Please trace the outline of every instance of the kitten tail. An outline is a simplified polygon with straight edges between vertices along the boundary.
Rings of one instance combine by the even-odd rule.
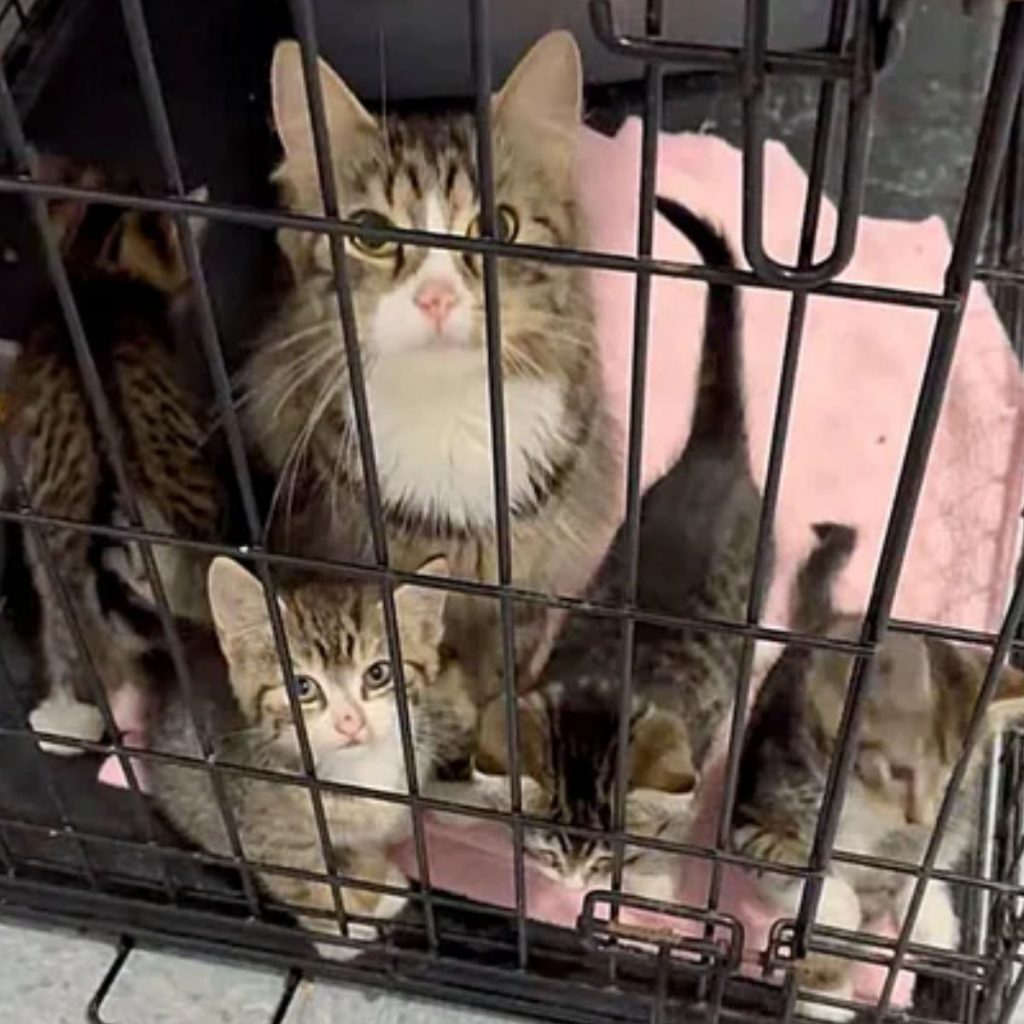
[[[730,449],[745,450],[747,441],[744,411],[743,370],[739,304],[736,286],[728,284],[709,282],[698,384],[690,435],[696,440],[715,441]],[[678,202],[659,196],[655,198],[657,210],[692,243],[707,266],[719,269],[736,269],[736,262],[728,241],[705,220]]]
[[[849,561],[856,543],[856,530],[848,526],[835,523],[817,523],[812,528],[819,542],[798,571],[790,602],[790,623],[794,629],[805,632],[814,632],[826,626],[834,615],[833,589],[836,578]]]

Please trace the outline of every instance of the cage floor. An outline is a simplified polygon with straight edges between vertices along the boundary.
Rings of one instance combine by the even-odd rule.
[[[270,1020],[283,991],[284,972],[142,950],[134,954],[103,1005],[103,1019],[120,1024],[136,1021],[158,1024],[255,1024]],[[113,942],[58,930],[0,924],[0,958],[6,967],[0,974],[0,1005],[18,1008],[17,1019],[42,1024],[81,1024],[87,1002],[115,956]],[[326,1024],[330,1021],[350,1020],[366,1024],[409,1024],[422,1018],[438,1024],[474,1024],[503,1019],[490,1011],[486,1014],[434,1002],[319,981],[302,983],[280,1024]]]
[[[282,16],[264,15],[244,0],[179,0],[174,4],[147,3],[152,40],[188,185],[208,183],[214,198],[263,204],[271,150],[267,125],[265,72],[274,40],[288,31],[281,4],[256,5],[260,11],[277,10]],[[868,179],[867,212],[871,215],[915,219],[937,213],[952,224],[962,195],[993,36],[990,24],[965,21],[951,0],[925,0],[919,6],[899,65],[879,83],[875,154]],[[23,78],[21,98],[29,110],[27,129],[31,141],[50,151],[112,164],[156,182],[156,159],[115,3],[72,0],[67,17],[39,65]],[[74,999],[93,987],[109,960],[109,947],[0,924],[0,959],[24,968],[0,972],[0,1004],[33,1007],[22,1017],[44,1023],[81,1019],[81,1002],[66,1011],[55,1003],[63,996],[44,986],[53,980],[53,964],[66,955],[69,980],[60,989]],[[256,306],[237,297],[258,295],[267,235],[249,229],[216,227],[207,240],[207,268],[229,361],[245,336]],[[128,836],[133,832],[127,794],[97,785],[95,757],[56,763],[57,784],[76,826],[88,832]],[[739,141],[739,109],[736,94],[719,92],[717,79],[685,75],[668,83],[665,130],[706,130]],[[18,199],[0,199],[0,250],[12,244],[25,260],[0,264],[0,338],[20,335],[39,274],[31,261]],[[32,820],[47,816],[48,803],[33,745],[11,741],[0,746],[0,816]],[[810,83],[788,77],[779,82],[769,105],[769,130],[805,159],[814,125],[815,92]],[[637,110],[639,90],[618,87],[590,95],[588,105],[594,125],[610,128],[625,114]],[[0,623],[0,646],[24,709],[34,702],[29,660],[5,624]],[[106,871],[138,877],[153,873],[146,857],[122,848],[110,848],[95,857]],[[219,981],[217,1007],[250,1008],[265,975],[245,971],[235,995]],[[62,853],[63,842],[42,832],[18,840],[50,859]],[[0,684],[0,721],[8,725],[15,714]],[[145,993],[146,1019],[160,1020],[151,992]],[[408,1012],[400,1001],[379,1020],[402,1019]],[[446,1008],[445,1021],[478,1019]],[[127,1022],[133,1017],[112,1010],[109,1019]],[[287,1020],[320,1020],[320,1016],[293,1016]],[[209,1018],[229,1022],[242,1017],[224,1015]],[[360,1009],[359,1020],[372,1018],[370,1009]],[[181,1013],[166,1020],[193,1019]]]

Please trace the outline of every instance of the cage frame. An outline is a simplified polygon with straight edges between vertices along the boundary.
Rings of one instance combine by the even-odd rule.
[[[319,217],[188,200],[141,0],[119,0],[124,23],[167,192],[148,197],[33,181],[17,103],[0,64],[0,136],[14,157],[17,173],[0,175],[0,191],[24,197],[43,243],[48,273],[64,314],[89,403],[105,441],[129,523],[126,528],[65,520],[33,510],[6,438],[0,456],[17,495],[16,507],[0,509],[0,521],[19,525],[37,537],[73,632],[78,618],[44,541],[47,530],[63,529],[138,543],[176,676],[196,721],[191,672],[152,550],[165,543],[251,562],[262,584],[300,745],[303,773],[298,777],[216,763],[208,737],[203,737],[203,762],[111,741],[92,743],[32,731],[25,720],[0,735],[29,736],[116,756],[124,772],[146,839],[141,842],[88,834],[73,826],[45,756],[37,750],[40,776],[47,780],[56,827],[0,817],[0,914],[73,922],[91,914],[97,927],[125,937],[87,1012],[93,1021],[138,940],[235,955],[288,968],[274,1022],[283,1020],[303,970],[313,970],[555,1019],[660,1021],[668,1011],[718,1020],[747,1016],[731,996],[754,982],[734,977],[735,961],[699,976],[675,962],[668,942],[646,959],[620,948],[607,955],[581,949],[568,958],[596,957],[595,973],[621,984],[631,960],[645,981],[624,992],[615,1009],[582,998],[603,993],[593,982],[577,982],[579,1004],[565,1017],[564,983],[536,975],[526,915],[522,830],[544,823],[522,812],[516,714],[507,714],[512,809],[509,815],[437,801],[419,792],[393,593],[402,582],[491,597],[499,602],[507,711],[515,703],[513,602],[522,601],[605,616],[617,623],[622,635],[622,710],[631,705],[633,632],[638,621],[718,629],[744,639],[732,719],[725,791],[714,849],[646,840],[624,831],[629,715],[620,714],[617,802],[610,837],[615,855],[610,906],[637,901],[620,893],[624,845],[662,849],[711,860],[713,881],[706,908],[689,908],[710,930],[724,921],[718,910],[722,864],[766,867],[728,851],[728,824],[735,796],[755,640],[775,640],[843,651],[856,661],[809,866],[786,870],[807,883],[790,940],[798,954],[814,949],[838,953],[854,938],[813,924],[821,885],[831,860],[899,870],[916,878],[914,895],[897,939],[880,942],[888,977],[871,1019],[889,1020],[896,976],[914,950],[909,939],[927,882],[936,878],[976,889],[988,902],[1024,899],[1024,875],[1014,881],[934,868],[938,849],[1002,665],[1009,656],[1024,654],[1024,571],[1018,573],[1002,624],[995,634],[892,619],[892,606],[970,288],[978,280],[1010,291],[1010,332],[1019,345],[1024,334],[1024,266],[1011,229],[998,262],[978,263],[999,188],[1005,189],[1009,223],[1024,229],[1024,113],[1024,4],[1007,5],[943,290],[931,293],[834,281],[852,255],[864,186],[874,82],[891,56],[909,6],[901,0],[833,0],[825,48],[810,54],[769,51],[767,0],[746,0],[744,42],[740,47],[708,46],[662,39],[662,0],[647,0],[645,36],[619,34],[609,0],[589,0],[595,35],[611,49],[643,62],[644,97],[638,234],[634,256],[504,243],[497,237],[490,127],[491,0],[468,0],[481,210],[480,238],[354,224],[340,219],[317,65],[318,46],[313,0],[289,0],[303,65],[324,213]],[[651,281],[657,276],[784,290],[791,299],[746,622],[707,623],[640,612],[635,606],[639,548],[640,470]],[[512,586],[505,419],[501,366],[498,261],[502,256],[624,271],[636,277],[626,476],[627,600],[622,608],[528,593]],[[344,246],[354,236],[477,254],[483,267],[498,574],[497,585],[416,576],[391,570]],[[373,539],[373,566],[268,551],[198,240],[190,222],[198,217],[260,228],[314,231],[328,236]],[[768,582],[768,549],[776,511],[807,303],[812,294],[934,310],[932,339],[861,635],[854,643],[765,627],[760,623]],[[191,541],[144,529],[114,431],[113,420],[45,207],[49,199],[71,199],[169,213],[177,228],[192,281],[202,347],[242,501],[248,545]],[[302,787],[310,794],[326,874],[314,876],[331,884],[341,945],[349,944],[343,889],[403,892],[339,874],[320,795],[331,791],[409,806],[421,888],[408,897],[422,908],[425,951],[387,947],[345,967],[271,946],[294,930],[268,922],[253,874],[296,871],[246,858],[221,782],[231,772]],[[922,864],[915,867],[833,849],[874,654],[889,630],[923,633],[981,646],[992,652],[969,730]],[[298,566],[379,584],[398,701],[408,794],[317,780],[296,690],[272,569]],[[715,269],[653,258],[654,172],[666,70],[682,59],[734,75],[743,97],[743,249],[752,271]],[[461,901],[431,890],[422,816],[433,809],[510,824],[514,851],[514,950],[501,968],[448,961],[436,916]],[[778,264],[763,250],[765,97],[769,74],[820,76],[821,85],[799,250],[794,266]],[[210,777],[232,848],[230,858],[166,846],[155,840],[150,809],[132,765],[150,759],[192,765]],[[175,857],[234,868],[242,881],[245,921],[183,906],[166,863]],[[952,956],[981,991],[972,1022],[1005,1024],[1024,989],[1018,954],[1008,952],[986,970],[983,944]],[[98,876],[88,848],[103,843],[137,846],[161,864],[160,902],[142,903]],[[45,829],[75,846],[85,889],[38,878],[4,842],[5,829]],[[841,85],[848,93],[842,191],[833,251],[816,263],[814,251]],[[1019,749],[1010,736],[990,761],[984,830],[994,835],[1002,752]],[[118,737],[111,708],[95,668],[88,671],[109,735]],[[792,974],[779,990],[785,1024],[796,1015]],[[579,926],[592,940],[595,919],[590,899]],[[669,988],[689,982],[693,997],[670,999]],[[11,674],[0,650],[0,687]],[[1014,927],[1024,927],[1020,907],[1009,916]],[[713,941],[701,955],[714,959]]]

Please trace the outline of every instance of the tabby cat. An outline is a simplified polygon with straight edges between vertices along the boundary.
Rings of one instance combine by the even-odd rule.
[[[346,249],[392,564],[408,569],[442,549],[456,577],[495,581],[494,510],[483,292],[479,257],[367,238],[351,238]],[[602,389],[592,308],[585,272],[575,267],[504,258],[498,262],[514,583],[548,593],[575,591],[614,522],[609,494],[617,475]],[[282,230],[280,243],[290,263],[295,287],[252,355],[244,374],[243,402],[249,434],[278,480],[275,504],[276,541],[292,551],[349,558],[365,547],[366,501],[327,237]],[[343,218],[370,227],[400,226],[474,237],[481,231],[474,122],[470,116],[372,118],[333,70],[321,61],[320,74]],[[566,32],[552,33],[533,46],[492,101],[499,236],[506,241],[565,247],[583,245],[583,225],[575,194],[574,164],[581,103],[581,67],[576,43]],[[289,210],[318,215],[322,208],[298,46],[286,41],[278,46],[272,69],[274,116],[285,157],[276,175]],[[463,652],[493,650],[495,643],[476,634],[494,621],[496,602],[453,597],[449,610],[450,638]],[[524,654],[537,635],[527,627],[520,638]]]
[[[988,659],[938,639],[903,633],[889,633],[879,651],[838,830],[836,849],[914,864],[920,863],[956,760],[963,747],[970,712]],[[772,668],[756,698],[742,752],[739,791],[733,826],[735,846],[739,852],[771,861],[805,866],[817,823],[851,669],[851,659],[841,653],[789,646]],[[819,924],[854,931],[893,912],[902,920],[916,880],[910,875],[833,862],[825,882],[818,914]],[[824,523],[816,528],[820,542],[797,579],[793,616],[794,629],[852,640],[859,636],[860,618],[833,611],[830,586],[853,550],[856,533],[847,527]],[[946,882],[929,881],[911,941],[948,950],[957,948],[960,931]],[[941,849],[938,866],[950,870],[966,854],[974,837],[978,757],[974,759]],[[802,989],[847,1000],[853,993],[849,960],[813,953],[796,965]],[[1024,675],[1007,667],[991,710],[992,721],[1024,712]],[[766,872],[759,876],[765,893],[786,914],[795,914],[803,890],[800,881]],[[804,1010],[817,1017],[846,1020],[853,1014],[838,1006],[814,1003]]]
[[[147,528],[192,538],[215,539],[220,515],[220,492],[204,451],[205,434],[199,412],[176,376],[172,319],[189,279],[173,222],[163,214],[122,210],[105,204],[58,201],[49,206],[75,301],[111,407],[134,492]],[[55,295],[49,295],[34,321],[12,373],[7,431],[21,460],[20,474],[33,508],[49,515],[109,525],[125,524],[105,448],[75,362],[70,338]],[[76,610],[93,661],[107,691],[142,682],[140,659],[162,639],[148,586],[140,579],[139,554],[134,548],[75,530],[46,530],[44,539]],[[39,643],[45,696],[29,716],[32,728],[85,740],[100,740],[104,722],[92,701],[87,672],[33,533],[25,530],[25,552],[40,605]],[[203,577],[205,559],[177,548],[155,545],[154,555],[173,613],[199,620],[206,616]],[[39,157],[37,177],[94,187],[111,182],[103,171],[56,158]],[[51,753],[75,754],[79,748],[45,743]]]
[[[324,579],[288,585],[279,596],[293,672],[318,779],[398,793],[408,792],[395,691],[377,587]],[[301,769],[297,735],[260,582],[236,562],[217,557],[209,572],[209,599],[231,689],[210,680],[199,698],[198,724],[215,743],[217,761],[293,774]],[[427,781],[437,763],[468,755],[475,727],[475,710],[458,667],[440,649],[446,593],[404,584],[394,591],[419,783]],[[247,857],[263,863],[323,873],[325,869],[308,791],[296,786],[223,772],[227,799]],[[405,879],[387,860],[384,849],[409,831],[409,814],[401,804],[324,792],[322,798],[340,872],[368,882],[405,887]],[[209,851],[228,855],[231,848],[207,772],[156,762],[150,766],[151,790],[170,821],[188,838]],[[153,749],[201,757],[202,751],[186,703],[172,694],[152,733]],[[309,910],[331,913],[334,905],[329,885],[260,871],[261,882],[275,899]],[[406,902],[403,897],[347,888],[343,899],[350,914],[390,917]],[[337,934],[336,922],[326,917],[302,916],[300,921],[311,930]],[[422,566],[422,571],[439,578],[448,574],[443,557]],[[338,946],[321,945],[325,955],[338,955]]]
[[[706,308],[703,348],[690,436],[675,465],[642,497],[637,605],[643,611],[709,620],[743,620],[762,500],[750,472],[744,409],[740,315],[734,287],[711,283]],[[538,689],[519,699],[519,732],[530,814],[550,819],[553,828],[526,831],[525,846],[538,868],[561,882],[584,887],[606,886],[611,853],[607,842],[567,834],[565,826],[607,830],[611,827],[618,748],[622,633],[609,620],[581,615],[573,616],[557,642]],[[719,727],[731,708],[742,643],[737,637],[702,629],[678,629],[638,621],[633,664],[634,696],[630,722],[630,777],[626,806],[628,830],[645,837],[680,840],[689,826],[700,773]],[[734,266],[728,242],[701,219],[675,202],[658,198],[657,209],[691,240],[707,264],[721,267]],[[628,851],[626,888],[655,898],[672,898],[676,874],[665,856]],[[628,536],[623,525],[586,595],[593,602],[623,604]],[[504,706],[499,700],[484,712],[477,766],[484,775],[507,771]],[[506,794],[507,786],[476,778],[477,792]],[[474,799],[473,784],[448,791],[456,799]]]

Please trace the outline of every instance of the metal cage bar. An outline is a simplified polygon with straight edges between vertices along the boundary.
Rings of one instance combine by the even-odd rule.
[[[516,914],[517,952],[520,970],[526,968],[529,957],[523,834],[521,821],[522,797],[517,698],[517,673],[513,607],[506,588],[511,585],[513,571],[507,457],[507,426],[504,397],[504,370],[502,360],[500,298],[497,255],[483,252],[481,262],[485,318],[485,334],[495,519],[495,543],[498,579],[500,635],[503,693],[506,715],[506,740],[509,762],[509,789],[513,847],[513,896]],[[480,236],[494,241],[498,236],[493,159],[491,107],[492,81],[490,61],[490,0],[468,0],[471,33],[471,61],[475,87],[476,154],[480,200]]]

